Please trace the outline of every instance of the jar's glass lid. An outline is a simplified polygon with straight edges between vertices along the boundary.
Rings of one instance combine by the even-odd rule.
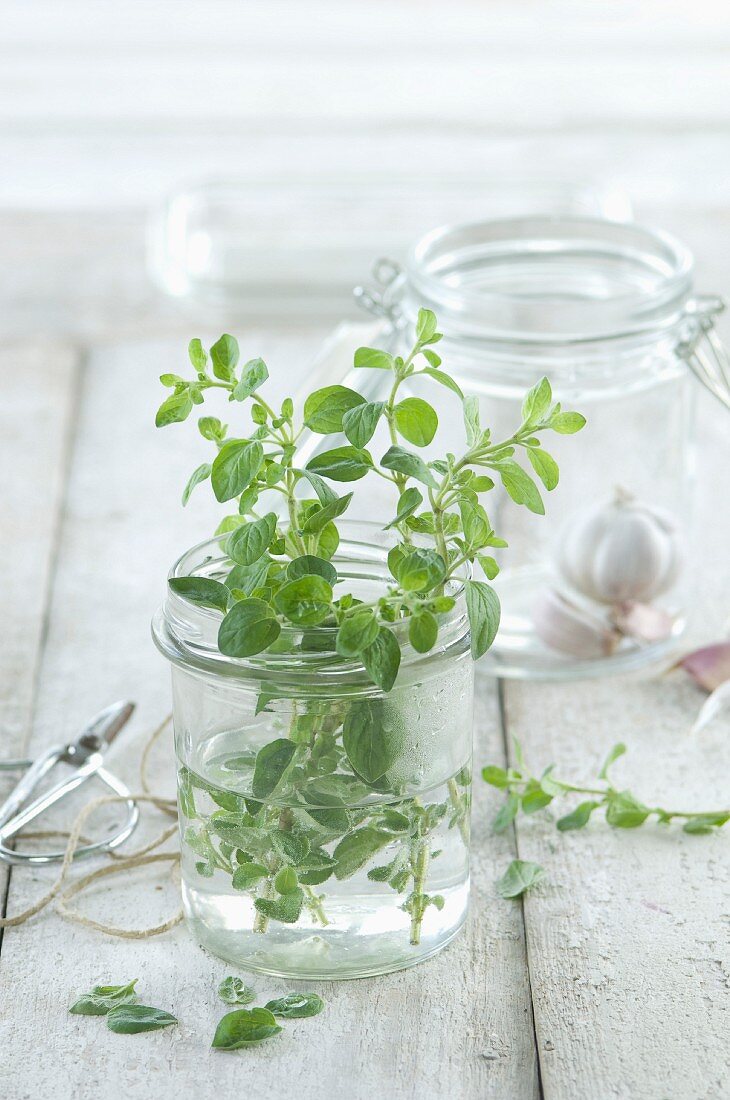
[[[692,287],[692,254],[671,236],[632,224],[596,219],[564,217],[530,217],[482,222],[436,229],[421,239],[412,251],[407,268],[404,308],[410,316],[421,304],[433,308],[447,337],[528,343],[568,343],[598,340],[656,330],[676,323]]]

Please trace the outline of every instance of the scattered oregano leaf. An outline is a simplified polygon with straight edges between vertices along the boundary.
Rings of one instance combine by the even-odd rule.
[[[134,991],[138,978],[127,984],[116,986],[110,985],[93,987],[90,993],[81,995],[69,1009],[69,1013],[84,1015],[106,1015],[113,1009],[121,1005],[134,1003],[137,998]]]
[[[255,1000],[256,996],[255,991],[244,983],[240,978],[229,976],[221,982],[218,988],[218,994],[221,1000],[228,1004],[244,1005],[250,1003]]]
[[[538,864],[533,862],[515,859],[510,864],[505,872],[496,883],[497,892],[501,897],[510,899],[520,897],[528,890],[545,878],[545,870]]]
[[[136,1004],[123,1004],[111,1009],[106,1018],[107,1027],[113,1032],[123,1034],[130,1034],[158,1030],[177,1023],[176,1017],[166,1011],[153,1007]]]
[[[324,1002],[321,997],[313,993],[291,993],[283,997],[269,1001],[265,1007],[277,1017],[292,1019],[311,1017],[320,1013],[324,1007]]]
[[[281,1032],[282,1028],[278,1025],[272,1012],[265,1008],[240,1009],[227,1013],[218,1023],[212,1043],[213,1049],[229,1051],[240,1049],[263,1041]]]

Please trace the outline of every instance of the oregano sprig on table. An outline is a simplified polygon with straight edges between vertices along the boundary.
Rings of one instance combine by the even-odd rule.
[[[354,357],[355,368],[381,370],[389,375],[387,399],[373,402],[342,384],[326,386],[308,395],[299,416],[290,397],[274,410],[261,393],[269,371],[260,357],[241,365],[237,340],[225,334],[206,352],[197,338],[188,346],[194,379],[166,373],[160,380],[173,390],[156,413],[158,427],[185,420],[211,389],[224,391],[232,403],[248,403],[252,426],[233,437],[218,417],[204,416],[197,422],[201,435],[217,449],[212,461],[198,466],[184,487],[184,505],[196,487],[209,480],[217,500],[237,507],[218,527],[232,565],[224,582],[198,577],[175,577],[169,584],[180,596],[223,613],[217,644],[224,654],[242,659],[260,653],[277,643],[283,627],[331,626],[337,630],[336,649],[343,658],[359,658],[374,683],[389,692],[397,676],[402,651],[391,625],[407,619],[409,643],[417,652],[429,652],[437,643],[441,616],[455,605],[448,587],[466,563],[479,563],[489,581],[499,572],[491,550],[507,546],[494,530],[480,498],[493,489],[497,478],[514,502],[542,515],[544,507],[538,485],[514,456],[522,453],[548,492],[558,484],[558,468],[537,437],[546,430],[570,435],[583,427],[584,417],[553,402],[549,381],[543,377],[524,398],[520,425],[511,437],[497,442],[480,422],[478,399],[464,395],[456,381],[445,371],[434,347],[441,339],[433,312],[419,311],[414,344],[405,358],[374,348],[359,348]],[[336,522],[352,504],[353,491],[337,494],[331,483],[349,485],[371,474],[392,485],[394,514],[384,526],[395,533],[388,561],[392,582],[378,598],[366,604],[350,593],[334,596],[338,575],[332,560],[340,540]],[[404,382],[419,377],[448,389],[462,404],[466,441],[462,454],[427,460],[412,449],[431,445],[439,428],[436,410],[421,397],[401,395]],[[499,624],[499,600],[486,581],[464,580],[473,656],[478,659],[491,646]],[[305,432],[346,438],[300,465],[297,451]],[[390,442],[378,461],[368,448],[380,427]]]
[[[710,833],[730,822],[730,810],[690,812],[647,806],[628,790],[617,788],[609,779],[609,768],[627,750],[623,743],[614,744],[599,771],[595,785],[585,786],[558,779],[555,774],[555,765],[551,765],[538,776],[532,775],[527,767],[519,742],[515,741],[517,768],[503,768],[491,765],[483,768],[482,777],[488,784],[505,792],[506,799],[493,821],[493,831],[503,832],[520,812],[530,815],[550,805],[556,799],[572,794],[589,795],[556,821],[557,829],[562,832],[577,830],[586,826],[596,811],[603,813],[608,825],[619,828],[637,828],[653,817],[662,825],[682,820],[684,832],[697,835]]]

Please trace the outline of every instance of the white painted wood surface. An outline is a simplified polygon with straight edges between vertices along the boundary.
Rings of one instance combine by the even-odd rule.
[[[0,606],[5,638],[0,663],[2,753],[39,750],[116,696],[132,695],[140,704],[115,750],[115,765],[132,782],[143,735],[167,708],[167,670],[150,645],[148,618],[162,594],[164,571],[181,546],[194,542],[210,517],[202,494],[184,513],[176,503],[188,470],[200,458],[193,433],[175,429],[178,449],[151,428],[158,374],[174,368],[191,333],[216,334],[224,326],[288,374],[291,363],[304,368],[332,324],[345,315],[355,316],[349,293],[378,254],[401,255],[414,236],[440,220],[493,214],[500,177],[596,182],[623,186],[641,219],[664,226],[687,241],[698,257],[698,286],[706,292],[730,289],[730,18],[727,5],[713,2],[578,4],[569,0],[441,3],[181,0],[143,5],[4,0],[0,30]],[[207,1046],[220,1010],[214,989],[228,968],[195,948],[183,929],[144,943],[116,941],[43,915],[20,929],[6,929],[0,950],[0,1094],[6,1100],[383,1094],[397,1100],[719,1100],[728,1094],[728,836],[690,837],[656,829],[612,831],[597,821],[585,832],[560,836],[548,814],[520,823],[514,837],[494,838],[488,823],[500,799],[477,782],[475,896],[467,932],[436,960],[399,976],[324,988],[329,1009],[317,1019],[295,1023],[281,1042],[235,1056],[212,1055]],[[481,679],[478,722],[480,764],[502,761],[512,733],[538,768],[555,760],[561,770],[588,779],[611,742],[630,744],[615,773],[645,801],[674,799],[686,806],[727,804],[730,756],[727,722],[691,739],[687,729],[702,697],[682,678],[558,686],[507,684],[501,722],[493,684]],[[275,239],[292,250],[292,269],[310,271],[285,285],[256,288],[231,313],[169,302],[153,289],[143,270],[145,210],[180,179],[236,172],[251,183],[257,220],[278,212]],[[728,605],[728,417],[703,400],[699,466],[698,641],[717,637],[726,628]],[[176,1012],[181,1028],[142,1037],[109,1036],[101,1021],[66,1016],[66,1004],[92,982],[137,977],[149,1001]],[[144,870],[126,894],[109,882],[81,902],[86,912],[137,926],[159,920],[178,905],[174,885],[157,872]],[[493,883],[515,852],[545,864],[550,879],[519,904],[500,901]],[[48,871],[12,871],[8,912],[35,898],[50,880]],[[160,746],[154,767],[160,784],[171,790],[169,746]],[[272,256],[260,223],[262,257],[287,271],[287,250]],[[255,980],[260,992],[284,991],[285,983]]]
[[[495,904],[493,881],[511,854],[511,839],[490,839],[484,814],[486,791],[477,790],[475,892],[468,932],[432,965],[374,981],[325,986],[328,1009],[316,1020],[296,1023],[278,1048],[248,1051],[244,1060],[213,1054],[208,1045],[222,1008],[214,990],[230,967],[201,953],[182,928],[158,939],[134,943],[114,940],[49,917],[6,932],[0,964],[3,981],[0,993],[0,1096],[97,1097],[112,1079],[117,1096],[173,1098],[183,1089],[207,1098],[236,1088],[252,1095],[286,1096],[294,1079],[305,1100],[336,1094],[344,1081],[349,1095],[500,1097],[533,1100],[538,1090],[523,931],[519,906]],[[30,747],[33,752],[76,725],[110,698],[132,694],[140,706],[131,731],[122,735],[113,755],[116,767],[134,785],[140,740],[168,706],[168,671],[149,639],[149,618],[161,596],[167,566],[182,545],[190,544],[213,514],[211,506],[182,514],[170,489],[181,486],[199,448],[193,433],[180,429],[178,449],[154,430],[150,414],[158,396],[157,371],[174,369],[180,353],[157,345],[131,345],[91,356],[85,375]],[[144,998],[176,1012],[181,1028],[154,1036],[146,1048],[107,1033],[103,1021],[67,1016],[65,1008],[76,993],[112,974],[139,978]],[[150,872],[139,872],[139,886],[99,888],[82,905],[129,928],[156,922],[178,907],[174,889],[150,890]],[[286,339],[250,334],[246,342],[261,348],[270,363],[291,362],[323,333],[292,332]],[[484,755],[504,757],[493,685],[486,684],[478,713]],[[8,904],[9,913],[27,905],[52,878],[52,870],[13,871]],[[28,1060],[29,1028],[42,1016],[45,1058]],[[174,770],[169,743],[160,755],[159,783],[172,790]],[[261,992],[286,992],[286,983],[256,979]]]

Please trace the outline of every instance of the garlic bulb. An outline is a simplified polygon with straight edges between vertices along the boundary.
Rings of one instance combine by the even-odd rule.
[[[680,561],[678,539],[674,523],[665,512],[642,503],[620,488],[612,501],[599,503],[567,526],[558,553],[558,565],[564,577],[578,592],[600,603],[611,605],[624,601],[634,600],[647,603],[668,589],[677,577]]]
[[[577,606],[554,589],[547,589],[542,594],[533,610],[533,624],[537,635],[550,648],[579,658],[590,659],[608,656],[614,651],[621,638],[620,633],[598,617]]]

